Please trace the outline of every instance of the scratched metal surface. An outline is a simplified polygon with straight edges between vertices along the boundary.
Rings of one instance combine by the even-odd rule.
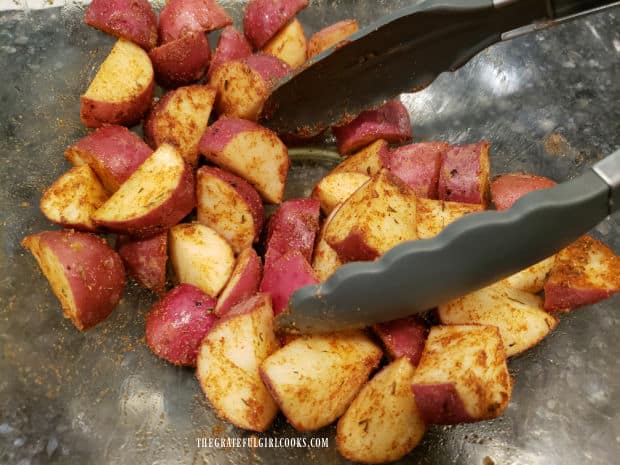
[[[18,246],[22,236],[51,227],[36,209],[43,189],[68,167],[61,154],[67,146],[86,133],[79,123],[79,96],[114,41],[82,25],[80,6],[70,5],[38,11],[0,12],[0,157],[0,464],[104,464],[267,463],[271,464],[344,463],[335,450],[332,426],[314,434],[331,438],[329,449],[197,449],[195,437],[250,436],[217,419],[203,397],[191,370],[172,367],[151,355],[143,342],[144,316],[154,298],[132,285],[110,319],[84,335],[61,317],[58,304],[32,258]],[[411,111],[416,140],[441,139],[455,144],[487,138],[491,142],[494,173],[523,170],[565,180],[620,145],[620,11],[614,11],[492,47],[454,74],[443,75],[424,92],[401,97]],[[619,297],[565,316],[556,331],[533,350],[509,362],[515,381],[514,397],[505,415],[495,421],[431,429],[420,446],[400,463],[441,464],[614,464],[620,456],[620,365],[618,361]],[[317,1],[300,15],[309,33],[340,18],[358,17],[362,23],[407,1]],[[330,167],[330,161],[296,162],[291,174],[290,195],[307,194],[314,181]],[[594,232],[620,253],[619,217],[604,221]],[[264,437],[313,436],[294,432],[280,416]],[[241,2],[223,2],[239,25]],[[481,253],[494,253],[481,245]]]

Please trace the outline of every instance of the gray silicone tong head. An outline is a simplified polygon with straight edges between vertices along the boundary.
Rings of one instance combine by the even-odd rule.
[[[620,207],[620,149],[589,169],[579,177],[549,189],[533,192],[523,197],[510,209],[503,211],[489,211],[469,215],[451,224],[435,238],[408,242],[398,245],[375,262],[358,262],[344,265],[322,284],[304,287],[295,292],[289,302],[289,308],[276,318],[276,326],[282,329],[301,332],[325,332],[362,327],[424,311],[490,284],[521,270],[559,251],[588,231]]]

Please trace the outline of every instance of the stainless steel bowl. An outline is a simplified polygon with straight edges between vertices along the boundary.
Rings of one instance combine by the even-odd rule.
[[[131,284],[125,298],[109,320],[83,335],[61,316],[58,304],[31,256],[18,245],[24,235],[51,227],[37,209],[42,190],[69,167],[62,155],[66,147],[86,133],[79,120],[79,97],[114,41],[82,24],[83,6],[68,4],[42,10],[0,11],[0,65],[3,83],[0,89],[0,219],[0,238],[0,464],[87,464],[264,463],[275,464],[345,463],[336,451],[333,426],[312,434],[297,433],[279,416],[273,428],[261,436],[241,431],[218,419],[205,400],[191,370],[174,367],[153,356],[143,342],[145,313],[155,299]],[[486,138],[491,142],[493,172],[528,171],[565,181],[620,145],[620,13],[619,9],[492,47],[455,73],[443,75],[425,91],[401,97],[410,110],[416,139],[461,143]],[[616,297],[565,316],[554,333],[529,352],[509,361],[515,384],[512,402],[504,415],[493,421],[443,428],[431,427],[421,445],[400,463],[455,464],[614,464],[620,456],[620,365],[617,361],[620,298]],[[363,25],[389,10],[411,3],[406,1],[318,0],[300,15],[308,34],[339,19],[357,17]],[[232,437],[329,437],[329,448],[197,448],[197,438]],[[296,159],[290,175],[289,196],[305,194],[335,161],[314,154]],[[619,216],[604,221],[593,233],[620,253]],[[222,1],[240,27],[242,2]],[[15,2],[1,1],[3,8]],[[329,141],[319,149],[330,149]]]

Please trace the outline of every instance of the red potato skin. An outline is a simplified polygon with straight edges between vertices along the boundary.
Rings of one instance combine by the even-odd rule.
[[[254,295],[258,291],[262,276],[262,265],[261,260],[257,253],[251,247],[240,254],[236,265],[228,284],[220,296],[215,311],[218,316],[224,315],[232,308],[238,304]],[[228,286],[234,282],[232,289],[228,290]],[[233,281],[237,275],[237,280]]]
[[[153,151],[139,136],[129,131],[126,127],[115,125],[109,125],[98,129],[78,141],[65,152],[65,157],[75,165],[84,164],[90,165],[109,192],[115,192],[147,158],[151,156]]]
[[[168,43],[189,34],[196,32],[207,32],[225,27],[232,24],[232,20],[223,8],[214,0],[168,0],[161,12],[159,18],[159,36],[161,43]]]
[[[235,118],[222,117],[209,127],[201,139],[199,149],[201,153],[212,153],[217,154],[222,152],[230,141],[239,134],[243,132],[260,130],[261,126],[251,121]]]
[[[258,73],[266,84],[268,88],[272,88],[275,80],[285,77],[290,71],[290,67],[283,61],[276,57],[270,55],[256,54],[242,59],[247,65]]]
[[[497,176],[493,180],[490,187],[491,195],[494,204],[497,210],[505,210],[511,207],[518,199],[531,192],[548,188],[555,186],[557,183],[549,178],[529,174],[515,173]]]
[[[85,23],[106,33],[129,40],[148,50],[156,46],[158,37],[157,30],[157,17],[150,4],[147,0],[92,0],[86,12]]]
[[[376,109],[364,111],[348,124],[332,127],[340,155],[354,152],[379,139],[384,139],[390,143],[402,143],[412,139],[411,123],[406,107],[398,100],[393,100]]]
[[[244,12],[243,25],[244,32],[249,41],[256,49],[260,49],[291,19],[301,10],[308,6],[308,0],[250,0],[247,5]]]
[[[259,238],[264,222],[264,208],[260,196],[256,190],[244,179],[231,173],[216,167],[206,166],[202,166],[198,171],[209,174],[222,180],[232,186],[236,191],[244,200],[250,209],[255,228],[255,237]]]
[[[95,221],[95,223],[111,232],[126,234],[139,238],[146,238],[162,232],[177,224],[194,209],[196,205],[195,186],[195,178],[193,170],[190,166],[186,164],[177,187],[168,200],[144,216],[124,221]]]
[[[319,228],[320,204],[318,200],[306,198],[288,200],[282,203],[278,209],[269,220],[266,236],[266,242],[265,267],[274,263],[282,256],[290,250],[298,250],[309,263],[312,259],[315,239]]]
[[[429,333],[429,328],[425,321],[419,317],[415,316],[408,317],[374,325],[373,330],[380,338],[389,356],[393,360],[406,356],[414,367],[418,365],[423,352],[426,340]]]
[[[442,383],[438,384],[412,385],[412,389],[417,407],[420,414],[427,424],[434,424],[443,425],[463,423],[475,421],[465,409],[464,405],[455,387],[454,383]]]
[[[241,59],[252,55],[252,48],[245,36],[232,26],[226,26],[222,31],[212,58],[210,66],[207,75],[207,79],[210,79],[212,73],[217,67],[226,62]]]
[[[265,265],[263,277],[260,287],[260,292],[270,293],[273,303],[274,316],[276,316],[282,312],[287,308],[290,296],[299,288],[307,285],[318,284],[319,281],[311,266],[301,252],[293,249],[289,251],[276,260]]]
[[[139,284],[159,295],[164,294],[166,289],[166,265],[168,257],[167,252],[167,239],[168,237],[167,230],[152,237],[144,239],[137,239],[130,236],[118,235],[116,245],[117,251],[121,258],[129,275]]]
[[[438,196],[440,200],[477,204],[482,204],[485,208],[488,204],[489,189],[488,182],[489,150],[489,143],[485,141],[479,143],[459,146],[452,146],[444,155],[440,172],[438,191]],[[485,165],[487,169],[485,174]]]
[[[413,144],[386,151],[383,160],[383,164],[395,175],[405,182],[409,187],[413,189],[418,197],[437,199],[438,193],[438,186],[440,169],[443,157],[449,148],[448,144],[440,142],[427,142],[421,143]]]
[[[72,316],[65,307],[65,314],[70,317],[79,331],[88,330],[107,318],[111,313],[121,298],[126,282],[125,272],[122,261],[116,252],[101,238],[93,234],[65,230],[61,231],[47,231],[26,237],[21,244],[29,249],[32,242],[37,240],[51,250],[63,266],[64,272],[72,292],[76,308],[77,314]]]
[[[581,289],[571,287],[565,284],[556,282],[551,283],[547,282],[544,287],[545,298],[544,305],[546,310],[550,312],[566,313],[575,308],[587,305],[591,305],[606,299],[619,291],[613,290],[587,288]]]
[[[155,86],[155,82],[153,80],[141,94],[131,101],[117,102],[98,101],[81,95],[81,101],[80,118],[83,124],[89,128],[98,128],[107,124],[126,126],[133,126],[140,122],[140,121],[150,106],[152,99]]]
[[[217,317],[212,311],[216,303],[215,299],[209,296],[196,287],[189,284],[180,284],[169,292],[152,307],[146,318],[146,343],[154,354],[176,365],[189,366],[195,366],[198,349],[202,340],[217,321]]]
[[[173,88],[189,84],[200,80],[205,74],[211,58],[211,52],[207,36],[202,32],[196,32],[164,44],[150,51],[149,56],[153,64],[156,81],[164,87]]]

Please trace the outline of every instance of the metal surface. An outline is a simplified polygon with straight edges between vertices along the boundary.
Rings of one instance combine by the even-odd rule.
[[[406,242],[392,249],[376,261],[353,263],[341,267],[323,283],[298,289],[291,298],[289,309],[276,318],[277,327],[304,332],[326,332],[366,327],[373,324],[405,317],[414,313],[424,312],[505,278],[556,253],[589,231],[611,213],[610,196],[612,192],[611,185],[591,169],[577,178],[554,187],[527,195],[507,211],[490,211],[469,215],[451,224],[433,239]],[[599,163],[620,158],[620,150]],[[481,243],[494,254],[480,253]]]
[[[0,447],[0,464],[119,464],[123,465],[207,463],[214,464],[341,464],[330,427],[313,434],[295,433],[280,416],[272,429],[258,437],[330,436],[330,448],[244,449],[197,448],[195,438],[219,436],[253,437],[218,420],[202,395],[191,370],[176,368],[152,356],[143,341],[145,314],[154,298],[133,285],[108,321],[82,335],[62,316],[56,301],[30,255],[18,245],[24,235],[51,227],[37,209],[42,190],[69,167],[61,155],[67,146],[86,133],[79,121],[79,96],[114,41],[81,24],[82,9],[70,6],[58,9],[27,13],[0,13],[0,66],[4,84],[0,89],[0,219]],[[441,75],[426,91],[401,97],[411,112],[416,140],[445,140],[454,144],[488,139],[491,143],[493,172],[530,171],[562,181],[573,177],[620,146],[620,16],[614,11],[491,47],[454,74]],[[509,362],[515,383],[512,401],[504,415],[497,420],[448,428],[430,427],[425,439],[402,464],[515,464],[549,465],[616,464],[620,455],[620,431],[619,296],[564,316],[558,328],[538,346]],[[391,9],[406,6],[404,1],[317,1],[299,16],[309,34],[334,21],[355,16],[365,25]],[[332,165],[322,158],[315,162],[295,162],[290,178],[290,195],[308,194],[314,182]],[[617,214],[597,227],[595,234],[620,254],[620,226]],[[239,24],[241,3],[222,2]],[[481,253],[497,253],[481,246]]]

